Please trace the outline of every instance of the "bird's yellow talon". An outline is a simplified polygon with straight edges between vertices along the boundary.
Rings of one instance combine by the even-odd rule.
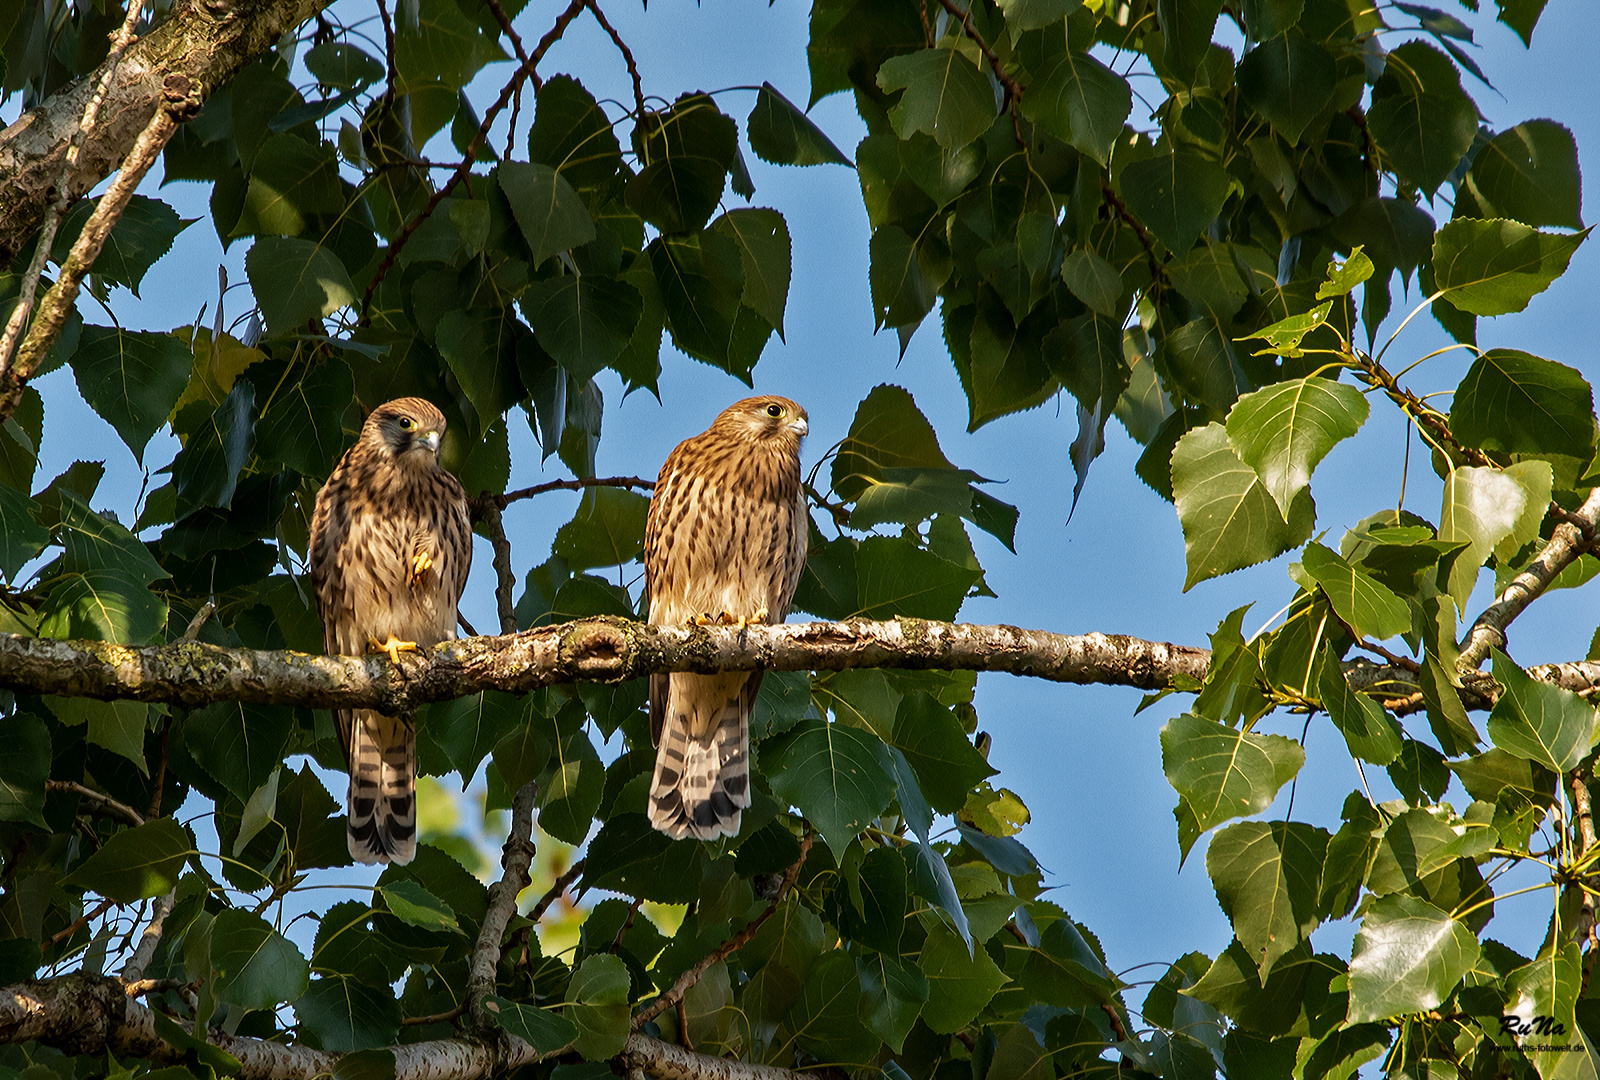
[[[413,557],[412,562],[411,583],[416,584],[421,582],[428,571],[433,568],[434,562],[430,553],[425,550],[418,550]]]
[[[705,626],[717,621],[708,613],[702,613],[694,616],[690,621],[694,626]]]
[[[399,653],[403,651],[420,651],[416,642],[400,640],[391,635],[385,642],[380,642],[374,638],[369,638],[369,644],[373,650],[386,653],[397,668],[400,664]]]

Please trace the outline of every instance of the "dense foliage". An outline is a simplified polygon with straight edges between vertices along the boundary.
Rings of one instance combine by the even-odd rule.
[[[31,389],[0,437],[0,630],[31,636],[162,644],[191,633],[217,645],[320,651],[320,630],[301,575],[313,496],[370,407],[408,393],[434,400],[451,422],[444,457],[471,493],[507,493],[508,425],[526,423],[577,478],[593,478],[604,368],[647,391],[671,375],[661,341],[745,381],[785,319],[791,244],[781,211],[753,206],[744,146],[768,163],[854,167],[872,226],[870,289],[878,321],[902,338],[937,317],[977,427],[1067,392],[1077,406],[1072,456],[1080,490],[1114,415],[1145,448],[1137,474],[1176,505],[1191,585],[1298,548],[1296,600],[1273,629],[1247,640],[1238,611],[1217,628],[1207,681],[1154,696],[1182,854],[1213,829],[1205,866],[1237,938],[1223,954],[1174,957],[1141,996],[1109,970],[1092,931],[1043,894],[1040,867],[1017,836],[1029,815],[976,746],[971,672],[768,673],[754,721],[756,798],[735,841],[669,843],[642,816],[652,757],[641,682],[481,695],[422,712],[420,771],[486,777],[491,808],[537,779],[542,831],[588,850],[580,884],[600,894],[574,950],[544,956],[526,918],[514,919],[494,989],[505,1029],[558,1057],[564,1080],[603,1074],[643,1004],[763,911],[797,859],[796,886],[749,942],[715,964],[649,1029],[709,1052],[791,1067],[879,1068],[898,1079],[1028,1080],[1094,1074],[1345,1077],[1362,1065],[1411,1076],[1591,1076],[1594,830],[1586,821],[1595,707],[1496,656],[1461,654],[1468,596],[1485,566],[1504,584],[1535,558],[1596,483],[1593,394],[1574,369],[1515,349],[1476,350],[1476,320],[1524,310],[1584,240],[1574,139],[1549,119],[1492,132],[1480,124],[1470,29],[1453,13],[1415,4],[1328,0],[814,0],[810,100],[851,93],[870,134],[847,155],[770,83],[744,118],[707,93],[599,104],[578,75],[535,76],[509,20],[539,21],[516,0],[405,0],[385,46],[362,4],[342,5],[246,68],[165,148],[165,177],[211,184],[209,229],[248,247],[249,317],[153,334],[73,318],[51,355],[138,458],[167,425],[183,443],[130,524],[96,513],[97,466],[35,476],[46,403]],[[153,1001],[166,1017],[346,1052],[452,1032],[487,893],[445,838],[356,898],[284,908],[347,859],[338,805],[302,758],[342,765],[326,711],[220,703],[199,709],[6,694],[0,782],[0,984],[115,961],[152,898],[176,896],[147,977],[173,980]],[[886,384],[868,394],[812,494],[825,506],[795,606],[810,616],[951,619],[987,585],[968,530],[1012,541],[1018,513],[947,456],[910,394]],[[1380,508],[1335,543],[1315,542],[1314,468],[1367,421],[1371,400],[1406,413],[1444,485],[1436,519]],[[639,611],[639,598],[600,574],[640,555],[646,495],[595,486],[515,597],[516,626]],[[5,91],[32,105],[99,63],[122,9],[38,0],[0,12]],[[1473,358],[1445,413],[1411,391],[1374,346],[1399,274]],[[1387,769],[1403,800],[1352,793],[1337,823],[1258,819],[1305,762],[1302,724],[1333,723],[1357,762]],[[92,290],[137,289],[186,223],[155,196],[136,196],[95,267]],[[1490,938],[1495,878],[1528,861],[1546,868],[1562,895],[1539,955],[1521,956]],[[43,1068],[66,1080],[138,1067],[24,1044],[0,1049],[0,1076]],[[1312,930],[1347,916],[1361,921],[1351,957],[1313,952]],[[1372,693],[1351,690],[1340,664],[1364,653],[1393,669]],[[503,90],[481,115],[462,88],[511,54]],[[1529,38],[1544,0],[1496,0],[1500,19]],[[643,901],[687,906],[678,926],[634,916]],[[27,251],[0,278],[0,315],[20,292]],[[226,1075],[238,1062],[197,1048],[190,1071]],[[1548,1019],[1525,1049],[1500,1015]],[[1555,584],[1581,586],[1600,566],[1585,553]],[[64,257],[91,206],[66,218],[53,249]],[[594,743],[621,730],[628,750],[606,765]],[[1135,111],[1129,70],[1163,95]],[[215,817],[199,831],[171,816],[200,806]],[[69,783],[137,809],[142,826]],[[600,13],[580,0],[553,25]],[[1471,803],[1440,801],[1453,776]]]

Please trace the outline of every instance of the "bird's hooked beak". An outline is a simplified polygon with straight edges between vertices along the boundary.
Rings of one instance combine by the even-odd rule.
[[[803,437],[807,435],[809,430],[808,420],[802,416],[798,416],[786,426],[795,433],[797,437]]]
[[[415,441],[437,456],[442,440],[442,432],[436,428],[417,433]]]

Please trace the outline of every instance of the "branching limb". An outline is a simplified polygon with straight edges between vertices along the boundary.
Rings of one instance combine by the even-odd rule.
[[[471,509],[475,518],[481,516],[487,503],[492,502],[502,510],[511,503],[558,490],[579,491],[597,487],[615,487],[645,490],[652,490],[655,485],[654,481],[636,477],[607,477],[554,480],[499,495],[485,493],[472,501]]]
[[[480,1030],[493,1026],[493,1019],[484,1011],[484,999],[494,993],[504,934],[508,921],[516,909],[516,898],[529,883],[529,868],[535,853],[532,841],[532,816],[537,794],[537,784],[530,781],[519,789],[513,799],[511,829],[503,848],[503,876],[490,887],[487,910],[472,954],[465,999]]]
[[[149,922],[142,935],[138,946],[120,974],[129,994],[143,992],[144,973],[153,957],[161,939],[165,919],[175,905],[175,891],[155,899]]]
[[[631,79],[636,106],[636,119],[641,121],[647,112],[641,78],[635,58],[631,50],[619,33],[612,26],[595,0],[586,0],[586,5],[602,28],[609,36],[622,55]]]
[[[974,25],[969,8],[963,8],[952,0],[938,0],[948,13],[960,23],[965,33],[985,56],[996,79],[1004,89],[1008,108],[1012,117],[1015,138],[1019,145],[1026,145],[1020,126],[1020,103],[1024,89],[1006,70],[999,56]]]
[[[527,916],[530,922],[537,923],[549,909],[581,875],[585,866],[585,859],[579,859],[554,881],[551,886],[529,912]]]
[[[109,796],[94,790],[78,782],[52,779],[46,779],[46,791],[67,792],[74,793],[89,799],[123,816],[135,826],[145,824],[145,817],[131,807]]]
[[[161,102],[154,116],[140,134],[118,174],[89,217],[62,266],[56,282],[40,301],[38,312],[9,365],[0,374],[0,423],[9,418],[20,401],[27,381],[40,366],[74,306],[83,278],[88,274],[110,233],[144,176],[179,126],[198,112],[200,101],[193,82],[185,75],[176,73],[166,76]]]
[[[710,968],[751,941],[764,923],[771,918],[791,890],[812,847],[815,835],[808,830],[801,842],[799,858],[787,870],[778,893],[764,910],[744,928],[718,946],[677,979],[671,988],[633,1017],[632,1026],[635,1031],[667,1009],[681,1006],[684,996],[705,974]]]
[[[1587,550],[1593,542],[1596,525],[1600,522],[1600,488],[1594,488],[1580,508],[1555,528],[1549,541],[1530,565],[1510,582],[1497,600],[1480,614],[1467,634],[1458,664],[1460,670],[1475,670],[1482,664],[1493,646],[1505,647],[1505,628],[1546,590],[1557,575]]]

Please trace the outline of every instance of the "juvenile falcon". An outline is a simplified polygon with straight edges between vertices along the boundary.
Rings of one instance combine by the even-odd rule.
[[[471,531],[464,489],[437,461],[446,419],[434,405],[416,397],[386,402],[368,416],[356,443],[347,451],[319,493],[311,529],[309,562],[323,624],[326,653],[359,656],[370,649],[387,652],[396,664],[401,650],[425,649],[455,636],[458,604],[471,561]],[[373,710],[335,710],[335,719],[348,767],[348,847],[353,858],[362,863],[409,863],[416,852],[414,716],[389,716]]]
[[[662,467],[648,512],[644,556],[650,623],[661,625],[779,623],[786,617],[806,559],[809,519],[800,475],[799,447],[808,430],[807,411],[786,397],[762,396],[739,401],[721,413],[706,432],[680,443]],[[672,837],[708,840],[739,833],[742,808],[750,806],[749,715],[763,677],[760,671],[706,675],[682,673],[650,676],[652,737],[658,748],[648,810],[654,827]]]

